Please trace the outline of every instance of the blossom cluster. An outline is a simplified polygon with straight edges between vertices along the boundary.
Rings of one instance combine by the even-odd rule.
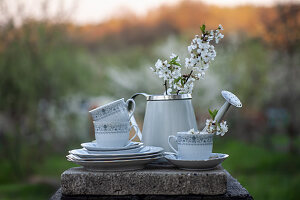
[[[213,134],[216,133],[216,135],[220,135],[223,136],[227,131],[228,133],[228,126],[226,121],[221,121],[223,122],[218,123],[211,119],[207,119],[206,122],[206,128],[205,126],[206,132]]]
[[[215,40],[216,43],[218,43],[220,39],[224,37],[224,35],[219,31],[223,29],[222,25],[218,25],[220,26],[215,30],[212,30],[208,32],[206,31],[205,33],[205,27],[203,32],[204,32],[201,36],[197,35],[195,37],[192,41],[190,46],[188,46],[188,51],[190,54],[190,58],[186,58],[185,61],[185,65],[188,69],[192,69],[195,73],[195,76],[197,79],[204,78],[205,72],[209,67],[210,62],[215,59],[216,53],[216,52],[213,45],[210,44],[210,41]]]
[[[205,72],[209,67],[210,62],[215,59],[216,53],[214,47],[210,42],[214,40],[217,44],[221,38],[225,37],[220,31],[224,29],[220,24],[216,30],[206,31],[205,29],[205,25],[202,25],[200,29],[202,32],[201,36],[197,35],[195,37],[192,41],[190,46],[188,46],[188,51],[190,54],[190,58],[185,58],[185,67],[191,71],[187,74],[181,74],[181,66],[179,57],[173,53],[170,57],[172,61],[161,61],[159,58],[155,65],[155,68],[151,68],[158,76],[159,78],[163,78],[165,87],[165,94],[169,94],[177,90],[177,94],[182,93],[192,93],[194,85],[195,80],[203,79],[205,75]]]
[[[177,84],[175,84],[175,80],[177,80],[180,76],[181,78],[181,69],[180,60],[177,55],[173,54],[170,57],[171,61],[169,63],[167,60],[163,61],[159,59],[157,61],[155,65],[155,68],[150,68],[154,73],[158,75],[158,77],[163,79],[166,87],[165,95],[169,94],[171,93],[173,89],[177,89]]]

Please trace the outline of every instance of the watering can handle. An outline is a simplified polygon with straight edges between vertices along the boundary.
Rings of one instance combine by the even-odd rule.
[[[137,135],[142,142],[142,134],[134,117],[133,115],[130,120],[132,125],[134,125],[134,129],[135,129]],[[146,100],[149,96],[151,96],[145,93],[137,93],[135,94],[130,98],[134,100],[138,95],[142,95],[146,97]],[[131,109],[131,107],[129,104],[129,109]]]

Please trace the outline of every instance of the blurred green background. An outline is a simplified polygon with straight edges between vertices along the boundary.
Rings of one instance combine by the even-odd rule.
[[[250,193],[256,199],[299,199],[300,173],[300,119],[299,115],[300,93],[300,33],[300,4],[296,1],[266,6],[249,5],[234,7],[227,7],[205,4],[199,1],[182,1],[150,10],[146,16],[137,16],[130,12],[117,16],[95,24],[76,24],[66,17],[71,11],[60,10],[55,17],[29,17],[22,14],[22,1],[18,1],[14,4],[7,0],[0,0],[0,167],[0,199],[47,199],[59,188],[60,174],[65,170],[76,165],[68,162],[65,157],[69,149],[80,147],[80,143],[93,140],[93,129],[88,111],[94,107],[119,98],[128,98],[136,92],[146,92],[152,94],[163,94],[162,82],[149,70],[155,63],[158,58],[166,59],[173,53],[177,54],[183,59],[187,54],[187,47],[194,35],[200,33],[199,26],[205,22],[208,28],[215,28],[221,23],[224,27],[225,38],[216,46],[217,56],[207,73],[205,80],[201,80],[197,83],[193,93],[193,102],[199,128],[203,126],[208,115],[207,108],[219,108],[222,104],[221,90],[230,90],[239,96],[243,104],[243,109],[233,109],[226,117],[229,124],[229,131],[224,137],[215,137],[214,152],[228,153],[230,156],[223,165]],[[136,116],[138,122],[142,127],[145,102],[138,98]],[[44,14],[48,8],[47,0],[36,7]],[[16,12],[10,12],[12,7],[17,7]]]

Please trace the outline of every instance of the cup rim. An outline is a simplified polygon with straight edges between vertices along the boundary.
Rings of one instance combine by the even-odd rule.
[[[93,121],[93,124],[96,125],[126,125],[130,126],[130,121],[129,120],[125,122],[121,121],[123,122],[117,121],[107,122],[103,121],[99,120],[101,121]]]
[[[190,136],[188,135],[199,137],[199,136],[203,136],[214,135],[214,134],[203,131],[199,131],[201,132],[198,134],[191,134],[186,131],[181,131],[176,133],[178,134],[176,135],[185,135]]]
[[[118,101],[122,101],[122,99],[125,104],[125,99],[123,98],[116,100],[112,102],[106,104],[93,109],[88,112],[91,113],[91,114],[96,111],[100,109],[104,108],[118,102]]]

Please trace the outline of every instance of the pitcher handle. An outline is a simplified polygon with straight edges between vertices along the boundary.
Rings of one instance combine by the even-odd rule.
[[[176,139],[174,140],[177,141],[177,137],[173,135],[172,135],[168,137],[168,143],[171,149],[177,154],[178,154],[178,151],[174,148],[170,142],[172,138]]]
[[[150,95],[146,93],[134,93],[136,94],[132,95],[131,99],[135,99],[138,95],[144,95],[142,96],[146,97],[146,100]]]

